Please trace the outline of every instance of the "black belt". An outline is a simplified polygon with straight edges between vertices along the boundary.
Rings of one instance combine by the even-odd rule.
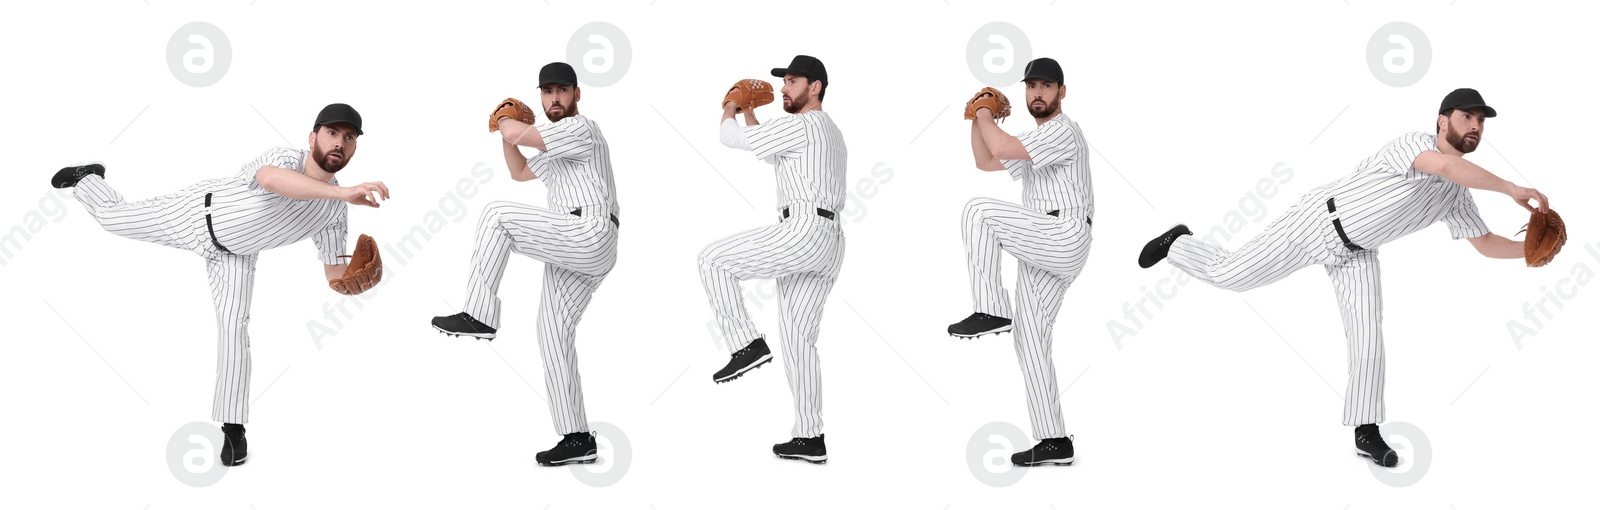
[[[1060,210],[1053,210],[1045,213],[1046,214],[1055,217],[1060,217]],[[1085,223],[1092,226],[1092,218],[1088,217],[1085,217]]]
[[[816,215],[826,219],[833,220],[835,217],[835,213],[826,209],[816,208]],[[780,219],[787,219],[790,215],[789,207],[784,207],[782,210]]]
[[[211,206],[212,193],[207,193],[204,197],[204,205],[207,211],[205,217],[207,230],[212,243],[217,249],[224,253],[232,253],[222,245],[218,240],[213,227],[213,221],[209,209]]]
[[[1336,218],[1331,221],[1339,237],[1346,248],[1352,251],[1360,251],[1364,249],[1350,240],[1342,226],[1340,220]],[[1334,198],[1329,198],[1327,202],[1328,211],[1331,213],[1335,212],[1335,203]]]
[[[615,214],[611,214],[609,220],[616,226],[620,229],[620,224],[618,218]],[[578,208],[571,211],[571,215],[582,217],[582,209]]]

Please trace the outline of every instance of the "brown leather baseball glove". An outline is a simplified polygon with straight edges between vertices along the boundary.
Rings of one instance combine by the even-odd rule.
[[[1529,267],[1541,267],[1552,261],[1555,255],[1559,253],[1568,238],[1564,222],[1554,210],[1544,213],[1535,210],[1531,215],[1529,223],[1524,228],[1526,235],[1524,239],[1525,259]]]
[[[985,87],[973,96],[967,104],[964,114],[964,120],[977,120],[977,110],[984,108],[989,108],[994,119],[999,120],[1008,117],[1010,113],[1010,102],[999,90],[992,87]]]
[[[537,120],[534,112],[529,106],[514,98],[508,98],[500,103],[499,103],[491,115],[489,122],[489,131],[494,132],[498,130],[499,119],[505,117],[509,117],[528,124],[532,124]]]
[[[774,90],[771,84],[765,81],[756,79],[745,79],[737,82],[729,89],[719,107],[733,101],[736,107],[736,112],[741,113],[774,102]]]
[[[382,273],[382,262],[375,240],[369,236],[364,234],[359,236],[353,255],[341,256],[350,259],[349,264],[341,277],[329,282],[330,287],[335,291],[346,295],[353,295],[362,293],[374,287],[381,281]]]

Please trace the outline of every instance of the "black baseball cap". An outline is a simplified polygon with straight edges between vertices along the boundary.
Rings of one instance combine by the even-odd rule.
[[[1024,72],[1023,82],[1032,79],[1038,79],[1058,83],[1063,83],[1064,79],[1063,71],[1058,62],[1051,58],[1043,57],[1030,61],[1027,65]]]
[[[821,82],[826,86],[828,82],[827,72],[822,62],[817,58],[806,55],[796,55],[787,68],[773,68],[770,73],[775,77],[781,78],[788,74],[803,76]]]
[[[313,130],[329,124],[344,123],[349,124],[354,128],[358,135],[364,135],[362,128],[362,119],[359,113],[349,105],[341,103],[334,103],[326,106],[321,110],[316,119]]]
[[[555,84],[571,86],[577,86],[577,78],[575,70],[572,66],[564,62],[554,62],[544,66],[540,71],[539,76],[539,86],[542,87],[549,84]]]
[[[1486,104],[1479,92],[1470,88],[1459,88],[1449,93],[1443,100],[1439,112],[1442,115],[1454,109],[1482,109],[1484,118],[1491,118],[1497,115],[1496,110]]]

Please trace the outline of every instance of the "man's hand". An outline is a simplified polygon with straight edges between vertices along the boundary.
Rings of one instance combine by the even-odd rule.
[[[330,282],[339,278],[341,278],[349,264],[328,265],[324,264],[325,272],[325,278]]]
[[[1549,212],[1549,204],[1548,200],[1544,194],[1533,188],[1515,186],[1507,193],[1511,198],[1530,212]],[[1531,200],[1536,200],[1538,204],[1537,208],[1529,204]]]
[[[341,200],[350,204],[367,206],[376,208],[380,206],[379,199],[385,200],[389,199],[389,189],[381,182],[369,182],[352,186],[339,188],[339,196]]]

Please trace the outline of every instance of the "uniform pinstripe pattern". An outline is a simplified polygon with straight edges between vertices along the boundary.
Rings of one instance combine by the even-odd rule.
[[[303,172],[306,150],[272,149],[245,166],[233,177],[202,181],[175,193],[129,203],[100,176],[89,176],[79,181],[72,194],[105,230],[119,236],[189,251],[205,259],[218,329],[218,352],[212,419],[226,423],[247,424],[251,365],[248,326],[258,252],[312,238],[324,264],[336,264],[345,247],[346,205],[337,200],[293,200],[268,192],[255,181],[255,172],[265,164]],[[216,250],[205,227],[204,216],[211,213],[216,236],[232,254]],[[204,195],[213,193],[213,208],[204,208]]]
[[[1353,242],[1364,247],[1375,247],[1417,231],[1439,221],[1446,222],[1453,239],[1480,237],[1490,230],[1482,220],[1468,188],[1438,176],[1425,173],[1412,167],[1412,163],[1421,152],[1436,149],[1436,136],[1419,131],[1400,136],[1389,143],[1377,153],[1360,163],[1354,172],[1332,184],[1342,224]]]
[[[804,212],[773,225],[736,234],[713,243],[700,253],[699,262],[701,278],[714,313],[732,352],[743,348],[756,339],[767,337],[756,329],[747,312],[739,285],[743,279],[777,278],[782,338],[780,343],[796,413],[793,437],[818,437],[822,432],[820,364],[815,345],[820,333],[820,323],[825,302],[841,268],[846,241],[837,222]]]
[[[343,263],[338,257],[345,254],[347,231],[347,204],[338,200],[299,200],[287,198],[267,191],[254,178],[261,166],[270,165],[303,173],[307,150],[279,148],[267,151],[255,160],[245,165],[233,179],[234,184],[214,190],[212,211],[213,225],[218,241],[233,254],[251,254],[295,243],[310,237],[318,249],[319,257],[323,264],[336,265]],[[336,178],[329,183],[338,186]]]
[[[251,365],[248,330],[257,255],[236,255],[224,253],[213,253],[205,256],[218,330],[218,355],[212,419],[224,423],[248,424],[248,411]]]
[[[1489,233],[1466,188],[1442,178],[1417,171],[1411,164],[1421,152],[1435,149],[1436,137],[1423,133],[1407,133],[1358,165],[1357,171],[1329,184],[1316,188],[1237,250],[1229,251],[1192,236],[1180,236],[1171,247],[1166,260],[1197,279],[1227,290],[1245,291],[1275,282],[1309,265],[1324,265],[1333,285],[1346,334],[1349,360],[1346,399],[1342,420],[1346,426],[1385,421],[1384,399],[1385,363],[1382,329],[1382,302],[1377,246],[1442,220],[1448,225],[1453,238],[1476,237]],[[1352,251],[1344,245],[1331,223],[1338,218],[1352,242],[1367,249]],[[1325,204],[1332,197],[1337,209],[1330,213]]]
[[[554,430],[562,435],[589,431],[575,346],[576,330],[593,294],[616,263],[618,232],[610,217],[617,212],[609,149],[596,123],[579,116],[537,126],[548,150],[529,158],[528,167],[546,185],[551,209],[504,201],[488,204],[480,217],[468,280],[465,312],[488,326],[499,329],[501,325],[501,300],[496,296],[511,254],[515,252],[545,264],[536,328]]]
[[[698,259],[700,275],[716,320],[724,333],[731,352],[744,348],[757,338],[765,338],[750,321],[739,286],[740,280],[773,278],[777,280],[780,314],[780,344],[796,417],[791,436],[799,438],[819,437],[823,431],[820,360],[816,348],[824,306],[842,266],[845,241],[839,221],[818,216],[815,211],[819,208],[837,213],[844,206],[847,152],[842,135],[826,113],[816,110],[743,128],[747,144],[756,157],[775,165],[779,211],[788,206],[791,215],[775,224],[731,235],[704,248]]]
[[[1010,176],[1023,184],[1022,205],[1031,210],[1045,212],[1060,209],[1063,217],[1092,218],[1094,214],[1092,178],[1087,153],[1087,143],[1078,124],[1064,114],[1058,114],[1035,129],[1016,135],[1031,158],[1023,160],[1001,160]]]
[[[797,202],[808,202],[830,211],[838,212],[844,207],[847,151],[842,134],[826,112],[815,110],[804,113],[780,117],[761,124],[745,127],[744,132],[751,149],[757,158],[776,164],[777,203],[780,207]]]
[[[1031,159],[1002,160],[1013,179],[1023,182],[1023,206],[981,197],[967,202],[962,215],[962,230],[975,312],[1013,319],[1014,347],[1022,374],[1033,434],[1038,439],[1066,437],[1053,358],[1053,327],[1067,291],[1086,265],[1092,238],[1088,220],[1094,209],[1088,162],[1079,151],[1085,144],[1077,124],[1061,114],[1018,136]],[[1019,261],[1014,314],[1001,277],[1002,253],[1009,253]],[[1057,217],[1045,213],[1059,210]]]
[[[540,181],[545,182],[550,207],[559,211],[582,207],[598,206],[609,209],[610,213],[622,216],[618,205],[608,145],[597,123],[583,116],[566,117],[559,121],[535,126],[546,144],[546,150],[528,159],[528,167]]]

